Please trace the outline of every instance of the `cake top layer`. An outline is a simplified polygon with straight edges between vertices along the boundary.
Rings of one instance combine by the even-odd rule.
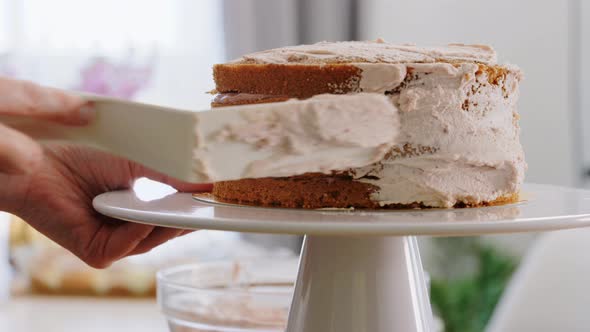
[[[474,62],[488,64],[495,64],[497,60],[496,52],[490,46],[480,45],[451,44],[444,46],[423,47],[409,44],[391,44],[380,39],[373,41],[322,42],[310,45],[302,45],[279,48],[249,54],[231,62],[237,64],[318,64],[357,63],[422,63],[445,62]]]

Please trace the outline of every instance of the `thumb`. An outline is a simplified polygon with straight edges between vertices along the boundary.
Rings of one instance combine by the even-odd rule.
[[[0,148],[0,173],[4,173],[18,175],[30,173],[42,160],[43,154],[41,146],[29,137],[17,131],[0,124]]]
[[[92,119],[94,115],[93,109],[91,103],[78,96],[57,89],[51,88],[43,87],[31,82],[4,78],[0,77],[0,114],[11,115],[19,115],[32,117],[40,119],[54,121],[70,125],[83,125],[89,123]]]

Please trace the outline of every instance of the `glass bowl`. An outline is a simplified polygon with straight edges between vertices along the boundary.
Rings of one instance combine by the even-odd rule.
[[[157,275],[157,294],[159,306],[166,317],[170,330],[176,332],[284,332],[297,271],[297,259],[273,259],[260,259],[245,261],[226,261],[177,266],[159,271]]]

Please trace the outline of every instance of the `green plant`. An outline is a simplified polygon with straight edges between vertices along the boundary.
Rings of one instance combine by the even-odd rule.
[[[476,332],[483,331],[492,314],[495,307],[504,289],[517,265],[516,260],[499,252],[491,247],[481,244],[478,240],[468,241],[468,247],[476,259],[478,266],[473,275],[459,278],[433,278],[431,285],[431,300],[436,311],[445,324],[445,332]],[[460,245],[465,249],[465,240]]]

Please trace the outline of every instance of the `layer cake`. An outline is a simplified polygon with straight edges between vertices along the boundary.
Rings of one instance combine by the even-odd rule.
[[[305,99],[321,94],[377,93],[386,95],[398,110],[400,125],[397,143],[383,159],[369,166],[328,173],[310,173],[299,176],[240,180],[215,183],[213,193],[218,200],[243,204],[297,208],[393,208],[482,206],[516,201],[524,176],[526,165],[520,141],[517,109],[518,89],[522,74],[516,66],[498,64],[495,51],[490,46],[455,44],[437,47],[421,47],[413,45],[397,45],[376,41],[327,42],[274,49],[247,55],[228,63],[213,66],[217,94],[212,103],[213,107],[285,101],[294,98]]]

